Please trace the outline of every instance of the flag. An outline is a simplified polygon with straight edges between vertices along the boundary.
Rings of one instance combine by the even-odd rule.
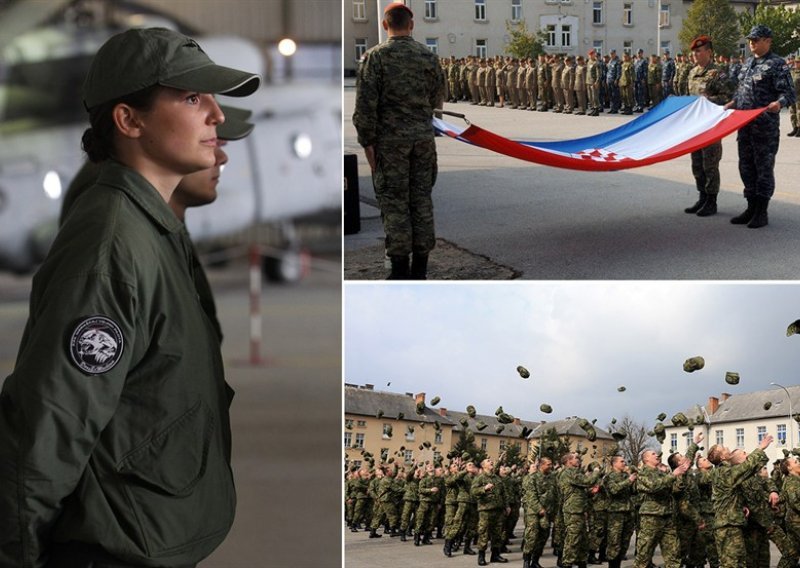
[[[468,143],[512,157],[539,164],[576,170],[607,171],[634,168],[672,159],[708,146],[744,126],[763,112],[765,108],[750,110],[726,110],[703,97],[689,96],[671,96],[645,114],[610,131],[583,138],[560,141],[529,141],[508,139],[474,125],[460,127],[436,118],[432,119],[437,132]]]

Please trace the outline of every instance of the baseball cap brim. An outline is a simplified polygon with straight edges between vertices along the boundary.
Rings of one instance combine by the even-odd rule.
[[[223,105],[219,106],[225,116],[225,121],[217,126],[217,137],[220,139],[230,141],[243,139],[251,133],[254,128],[254,124],[245,121],[252,115],[251,111]]]
[[[250,95],[258,89],[261,80],[259,75],[217,65],[212,64],[190,70],[181,74],[158,81],[161,85],[187,91],[194,91],[211,94],[222,94],[235,97],[242,97]]]

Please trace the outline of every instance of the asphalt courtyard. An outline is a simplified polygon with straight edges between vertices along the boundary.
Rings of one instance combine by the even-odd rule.
[[[781,135],[775,170],[777,187],[769,208],[770,225],[757,231],[728,223],[744,209],[735,133],[724,138],[718,215],[707,218],[684,214],[683,209],[696,201],[697,193],[688,155],[649,166],[617,172],[585,172],[559,169],[525,162],[447,138],[437,138],[439,172],[433,195],[437,236],[445,242],[505,269],[505,278],[606,280],[611,279],[779,280],[795,279],[800,269],[800,219],[800,138],[785,136],[790,127],[788,111],[781,112]],[[562,140],[587,136],[615,128],[636,117],[616,115],[578,116],[446,103],[444,109],[465,114],[472,123],[511,139]],[[344,152],[358,155],[361,232],[345,236],[345,279],[379,279],[385,274],[381,252],[383,233],[369,172],[352,123],[355,94],[354,80],[344,80]],[[437,267],[433,279],[486,279],[462,269],[464,258],[457,265]],[[464,124],[459,118],[444,117],[455,124]],[[364,270],[365,262],[372,262],[373,271]],[[435,249],[430,263],[437,263]]]

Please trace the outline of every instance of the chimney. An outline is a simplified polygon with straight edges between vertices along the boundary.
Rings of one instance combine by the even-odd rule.
[[[727,401],[730,397],[731,395],[728,393],[721,393],[721,401],[723,402]]]
[[[425,404],[425,397],[426,393],[422,392],[414,395],[415,400],[415,404],[419,404],[420,402],[424,404]]]
[[[374,385],[372,384],[366,383],[364,386],[365,389],[368,390],[374,390]]]
[[[439,409],[439,412],[440,416],[445,417],[447,417],[447,409],[443,407]]]
[[[715,413],[716,413],[719,407],[719,399],[716,397],[709,397],[708,401],[707,410],[710,417]]]
[[[517,417],[515,417],[513,423],[514,424],[518,426],[520,425],[520,419]]]

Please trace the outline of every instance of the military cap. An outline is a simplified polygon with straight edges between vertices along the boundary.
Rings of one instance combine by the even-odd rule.
[[[425,406],[424,402],[421,401],[416,404],[416,414],[420,415],[424,414]]]
[[[209,58],[195,40],[174,31],[163,28],[131,29],[111,37],[98,51],[93,60],[83,86],[83,100],[86,110],[155,85],[159,85],[187,91],[235,96],[246,96],[252,94],[260,85],[260,77],[255,74],[217,65]]]
[[[348,429],[352,429],[353,427],[353,420],[346,420],[345,425],[346,428]]]
[[[252,115],[252,111],[224,105],[219,105],[225,117],[225,121],[217,126],[217,138],[224,140],[231,141],[243,139],[251,133],[254,128],[253,124],[245,121]]]
[[[763,406],[763,407],[765,411],[769,410],[772,406],[772,402],[768,401],[766,401]]]
[[[514,417],[506,413],[501,413],[497,418],[499,423],[504,424],[509,424],[513,422],[514,421]]]
[[[391,424],[387,426],[385,433],[387,437],[391,438],[393,434],[393,428]]]
[[[626,387],[621,385],[617,388],[618,392],[624,392],[626,391]]]
[[[382,409],[379,409],[376,414],[376,416],[379,420],[380,419],[383,417],[384,413]]]
[[[640,48],[637,50],[637,54],[643,54],[644,52],[645,51],[641,48]]]
[[[436,406],[440,401],[441,400],[439,396],[435,396],[432,400],[431,398],[430,405],[432,406]]]
[[[487,426],[484,422],[479,420],[476,424],[476,429],[480,431],[484,430]]]
[[[701,425],[704,423],[704,419],[703,416],[699,415],[698,414],[695,418],[695,422],[694,420],[695,425]]]
[[[612,438],[613,436],[614,440],[618,442],[624,440],[627,436],[625,432],[620,431],[616,431],[612,433]]]
[[[597,54],[597,51],[593,48],[588,51],[588,55],[592,55]]]
[[[476,414],[476,410],[474,406],[470,405],[466,408],[467,413],[470,418],[475,418]]]
[[[725,377],[726,384],[727,383],[732,385],[736,385],[738,384],[740,380],[739,373],[735,372],[726,372]]]
[[[390,2],[383,10],[384,15],[391,11],[395,9],[402,9],[408,12],[413,19],[413,13],[411,9],[401,1]]]
[[[661,421],[665,420],[667,416],[666,413],[661,412],[656,418],[657,421]]]
[[[711,43],[711,38],[706,35],[700,35],[693,40],[689,48],[693,51],[698,48],[702,47]]]
[[[504,425],[500,424],[495,428],[495,432],[498,434],[502,433],[504,431],[505,427]]]
[[[530,377],[530,373],[529,372],[526,368],[522,366],[518,366],[516,369],[520,376],[524,379],[526,379]]]
[[[698,356],[689,358],[684,362],[683,367],[684,371],[690,373],[704,368],[705,362],[703,357]]]
[[[459,422],[463,428],[467,428],[468,426],[468,420],[465,418],[463,418],[459,420]]]
[[[788,458],[790,454],[790,451],[786,449],[784,449],[782,450],[784,457],[784,458]],[[776,460],[776,462],[777,464],[779,460]]]
[[[540,411],[547,414],[552,413],[553,410],[551,406],[547,404],[541,404],[540,407]]]
[[[788,326],[786,334],[787,336],[788,337],[792,335],[796,334],[800,332],[800,319],[795,321]]]
[[[422,443],[419,447],[420,452],[421,451],[424,450],[424,446]]]
[[[689,424],[687,417],[683,413],[679,412],[674,415],[671,419],[672,424],[675,426],[685,426]]]
[[[423,445],[425,448],[429,448],[431,447],[431,443],[429,441],[425,441],[423,444]]]
[[[435,419],[434,424],[434,428],[436,431],[440,431],[441,429],[441,425],[439,421]]]
[[[611,421],[611,425],[616,424],[617,420],[616,418],[612,418]]]
[[[462,461],[463,460],[471,460],[471,457],[469,453],[465,451],[461,454]]]
[[[527,438],[533,430],[529,428],[524,426],[523,427],[519,437],[522,438]]]
[[[504,411],[502,406],[499,406],[496,410],[495,412],[495,416],[498,416],[505,412]]]
[[[772,33],[771,29],[767,26],[762,24],[758,24],[753,26],[750,31],[746,37],[748,40],[764,38],[772,38]]]
[[[404,416],[404,413],[402,412],[398,412],[398,420],[403,420]]]

